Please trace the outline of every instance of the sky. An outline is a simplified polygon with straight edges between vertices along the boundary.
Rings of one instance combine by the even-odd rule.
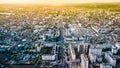
[[[0,3],[21,3],[25,4],[23,3],[32,4],[63,4],[76,3],[100,3],[113,2],[120,2],[120,0],[0,0]]]

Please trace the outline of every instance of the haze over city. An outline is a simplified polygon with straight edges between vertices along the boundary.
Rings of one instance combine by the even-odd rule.
[[[109,3],[107,2],[111,3],[116,2],[120,2],[120,0],[0,0],[0,3],[18,3],[22,4],[20,3],[25,4],[65,4],[78,3]]]

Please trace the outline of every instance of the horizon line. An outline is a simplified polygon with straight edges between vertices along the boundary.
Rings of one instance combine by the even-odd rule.
[[[51,3],[44,4],[46,3],[0,3],[1,4],[9,4],[22,5],[54,5],[52,6],[57,5],[68,5],[72,4],[70,5],[75,4],[119,4],[120,2],[86,2],[88,3],[82,2],[84,3],[61,3],[57,4]]]

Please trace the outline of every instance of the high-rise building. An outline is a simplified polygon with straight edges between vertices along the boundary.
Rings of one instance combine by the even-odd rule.
[[[70,44],[69,49],[71,55],[71,59],[74,60],[76,59],[75,51],[74,50]]]
[[[113,54],[109,51],[105,53],[105,58],[109,64],[110,63],[112,66],[116,66],[116,58],[112,55]]]
[[[87,56],[85,55],[87,54],[81,54],[81,68],[89,68],[89,61]]]
[[[91,63],[95,63],[97,58],[98,57],[94,54],[90,54],[89,56]]]

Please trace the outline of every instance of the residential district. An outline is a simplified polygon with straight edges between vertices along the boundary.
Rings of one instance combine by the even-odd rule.
[[[0,68],[120,68],[120,17],[120,13],[116,11],[117,12],[111,12],[110,10],[98,9],[88,9],[90,10],[75,8],[64,8],[58,7],[60,8],[44,7],[36,8],[28,7],[30,8],[22,7],[17,6],[19,7],[14,6],[7,8],[4,7],[6,6],[0,6],[4,10],[0,10]],[[8,12],[5,11],[10,11]]]

